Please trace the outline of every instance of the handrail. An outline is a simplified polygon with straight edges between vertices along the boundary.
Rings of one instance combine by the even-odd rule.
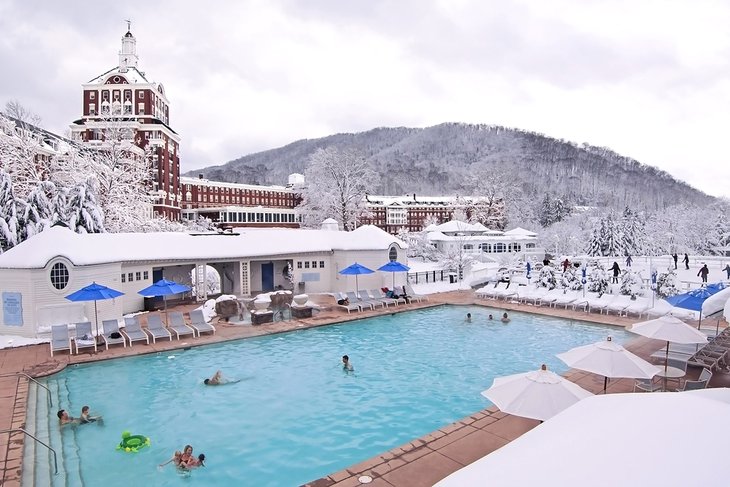
[[[18,376],[21,375],[25,377],[33,382],[37,385],[45,389],[46,389],[50,407],[53,407],[52,395],[51,394],[50,389],[46,386],[42,384],[29,375],[23,372],[14,372],[12,373],[1,374],[0,377]]]
[[[12,429],[0,430],[0,434],[5,433],[21,432],[30,437],[47,448],[53,453],[54,465],[54,471],[55,469],[54,475],[58,475],[57,455],[55,450],[47,444],[25,430],[21,428],[10,428]]]

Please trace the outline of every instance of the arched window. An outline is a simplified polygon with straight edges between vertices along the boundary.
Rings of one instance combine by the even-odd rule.
[[[69,273],[68,269],[64,263],[58,262],[53,265],[50,272],[50,279],[51,283],[55,289],[62,290],[67,286],[69,279]]]
[[[506,251],[506,247],[504,243],[496,243],[494,246],[494,252],[497,253],[503,253]]]
[[[394,262],[392,261],[397,261],[398,256],[397,251],[397,247],[393,246],[391,246],[389,250],[389,261]]]
[[[492,247],[490,243],[483,243],[479,246],[482,251],[486,253],[491,253],[492,251]]]

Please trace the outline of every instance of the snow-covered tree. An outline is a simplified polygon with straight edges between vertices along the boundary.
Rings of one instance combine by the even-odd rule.
[[[438,251],[428,239],[426,231],[418,232],[410,232],[405,229],[400,229],[397,235],[397,237],[408,244],[407,255],[410,258],[416,258],[425,261],[437,261],[439,256]]]
[[[635,298],[642,288],[643,281],[639,272],[625,271],[621,274],[620,294],[625,295],[632,296],[630,297]]]
[[[565,202],[563,198],[555,195],[546,194],[542,201],[538,216],[539,222],[543,227],[547,227],[561,221],[565,217],[570,214],[570,205]]]
[[[559,286],[564,289],[571,290],[578,290],[582,289],[582,273],[576,268],[570,265],[566,271],[562,273],[559,277]]]
[[[508,219],[506,202],[510,196],[519,192],[513,175],[505,171],[484,165],[473,166],[462,184],[465,192],[473,198],[466,209],[470,216],[470,221],[481,223],[490,229],[505,230]],[[464,221],[468,220],[454,217],[454,218]]]
[[[32,189],[28,195],[23,214],[18,217],[23,223],[21,224],[22,232],[20,236],[20,242],[49,228],[57,221],[53,217],[58,213],[54,207],[57,190],[56,186],[50,181],[42,181]]]
[[[14,194],[12,181],[9,174],[0,170],[0,254],[18,244],[18,233],[17,202]]]
[[[361,155],[351,150],[341,151],[334,147],[322,148],[311,154],[305,173],[306,185],[302,192],[303,202],[298,208],[303,220],[303,225],[309,227],[318,226],[325,218],[335,218],[343,229],[352,230],[358,226],[362,218],[368,214],[363,199],[378,183],[378,175]]]
[[[539,273],[536,281],[536,285],[541,287],[545,287],[549,290],[555,289],[558,285],[558,281],[556,275],[556,270],[552,266],[548,265],[544,265]]]
[[[429,214],[423,219],[422,228],[423,230],[431,225],[438,225],[441,223],[437,216],[433,215],[434,214]]]
[[[605,268],[601,265],[597,265],[587,269],[587,278],[586,289],[591,292],[595,292],[602,296],[608,289],[609,281],[609,277]]]
[[[465,236],[457,236],[454,241],[454,245],[449,246],[438,256],[442,269],[449,270],[456,270],[458,275],[458,279],[462,280],[464,272],[468,271],[476,261],[473,255],[465,248],[469,239]]]
[[[666,272],[657,274],[656,289],[657,296],[661,298],[667,298],[679,294],[680,290],[677,286],[677,275],[674,269],[668,269]]]
[[[586,251],[590,256],[620,256],[625,254],[622,222],[616,218],[614,212],[610,212],[598,220],[594,226]]]
[[[0,114],[0,169],[8,173],[12,177],[15,197],[24,199],[37,184],[47,179],[50,172],[48,166],[47,154],[42,149],[43,140],[38,131],[37,127],[40,121],[39,117],[28,110],[17,101],[10,101],[5,105],[4,112]]]
[[[78,233],[104,233],[104,217],[96,201],[96,193],[94,189],[92,180],[88,179],[85,183],[79,184],[72,188],[69,194],[67,202],[68,206],[69,220],[65,222],[69,228]]]

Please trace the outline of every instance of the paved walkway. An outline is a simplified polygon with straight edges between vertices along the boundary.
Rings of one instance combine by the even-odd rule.
[[[509,442],[535,426],[538,422],[505,414],[491,408],[479,412],[421,438],[366,461],[307,484],[313,487],[340,487],[360,485],[359,477],[365,475],[373,479],[370,486],[410,487],[429,486],[456,470]],[[332,298],[321,297],[322,310],[312,318],[288,321],[258,326],[216,324],[217,333],[199,338],[170,341],[124,348],[118,346],[96,353],[83,353],[74,356],[62,351],[51,358],[48,344],[0,350],[0,411],[13,413],[0,415],[0,430],[24,427],[28,380],[23,376],[11,375],[20,372],[36,378],[58,372],[68,365],[181,348],[294,330],[392,313],[394,308],[349,314],[334,306]],[[477,304],[505,310],[518,310],[620,326],[631,324],[635,319],[523,305],[501,301],[477,300],[471,291],[456,291],[431,295],[428,302],[398,307],[402,311],[444,304]],[[20,487],[23,434],[0,433],[0,486]],[[583,387],[594,392],[602,390],[603,378],[579,371],[570,371],[566,376]],[[662,346],[661,342],[638,337],[626,347],[645,358]],[[624,379],[610,381],[608,392],[625,392],[631,390],[634,381]],[[730,386],[730,375],[715,373],[712,386]],[[178,311],[187,312],[196,306],[189,305],[174,308]],[[698,375],[698,370],[690,370],[690,374]]]

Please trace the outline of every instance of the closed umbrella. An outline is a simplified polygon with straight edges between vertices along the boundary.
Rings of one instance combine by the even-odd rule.
[[[91,284],[86,286],[77,291],[66,296],[66,299],[75,302],[95,301],[94,302],[96,336],[99,336],[98,318],[97,301],[100,300],[113,299],[123,295],[124,293],[94,282]]]
[[[576,347],[566,352],[555,355],[569,367],[604,376],[604,393],[606,393],[608,378],[636,378],[649,379],[655,376],[661,369],[630,352],[620,345],[612,341],[610,336],[607,340],[587,345]]]
[[[370,274],[376,272],[372,270],[355,262],[349,266],[339,271],[339,274],[348,275],[355,275],[356,281],[356,292],[359,296],[359,289],[358,276],[362,274]]]
[[[666,315],[659,318],[642,322],[636,323],[626,328],[629,331],[649,338],[666,341],[665,371],[667,369],[669,348],[669,343],[692,344],[707,343],[707,337],[701,332],[693,327],[688,325],[681,320],[671,315]]]
[[[492,387],[480,393],[490,400],[503,412],[542,421],[546,420],[580,400],[593,394],[574,383],[547,369],[545,364],[539,370],[502,377],[495,378]]]
[[[379,271],[388,272],[392,273],[393,281],[393,289],[395,286],[395,272],[406,272],[410,270],[410,267],[407,266],[396,261],[391,261],[378,268]]]
[[[166,298],[171,295],[188,292],[192,289],[189,286],[165,279],[161,279],[149,286],[137,292],[144,297],[163,297],[164,307],[166,318],[167,316],[167,303]]]

